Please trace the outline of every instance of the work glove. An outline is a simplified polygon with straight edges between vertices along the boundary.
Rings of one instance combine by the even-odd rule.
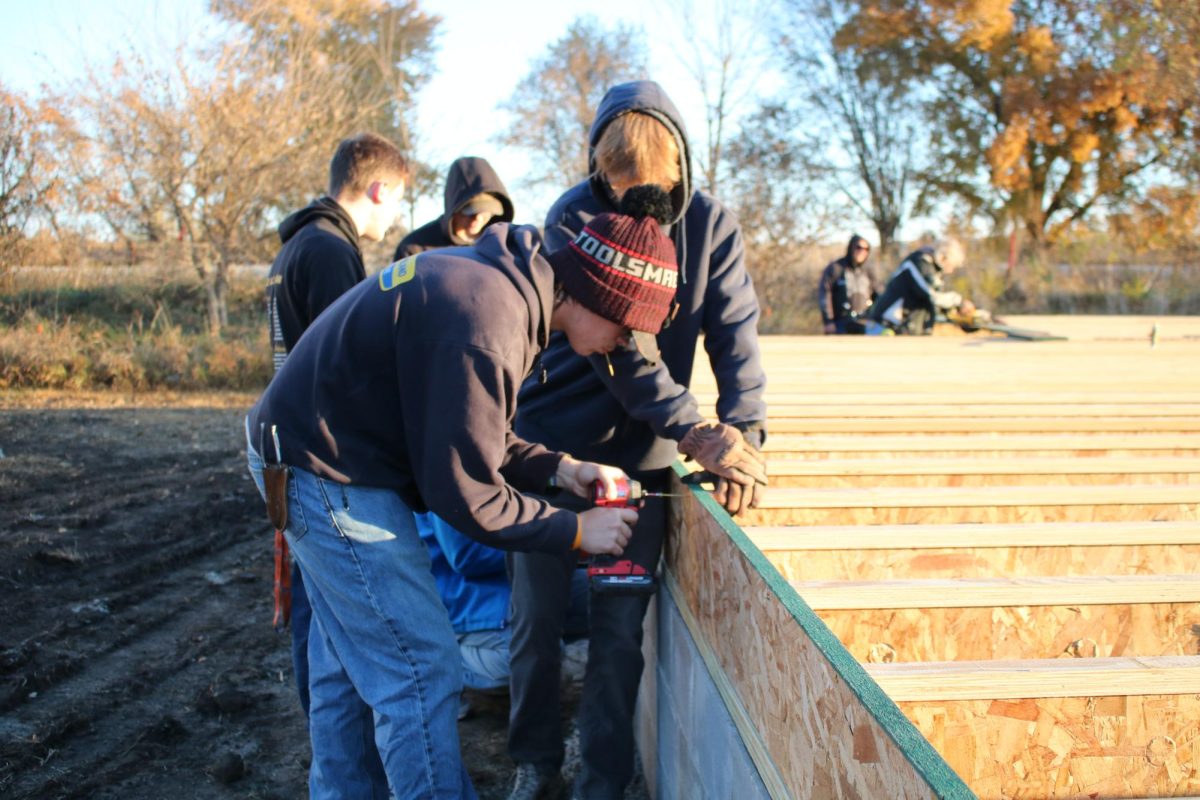
[[[723,423],[700,423],[689,430],[678,447],[680,453],[695,460],[706,470],[718,477],[714,498],[732,514],[739,514],[756,505],[768,481],[764,456],[747,441],[739,429]]]

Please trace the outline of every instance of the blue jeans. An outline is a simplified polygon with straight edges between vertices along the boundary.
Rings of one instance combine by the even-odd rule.
[[[511,628],[505,628],[468,632],[457,636],[460,649],[464,686],[471,689],[484,690],[507,689],[509,684],[509,644],[511,637]]]
[[[297,689],[306,724],[310,707],[309,684],[308,650],[311,620],[311,610],[304,587],[303,576],[298,563],[293,559],[291,570],[291,598],[290,621],[293,666]]]
[[[456,639],[432,577],[428,552],[418,535],[411,511],[395,491],[341,485],[295,467],[289,469],[287,540],[302,569],[313,618],[309,645],[310,731],[313,755],[309,792],[312,799],[387,797],[388,787],[396,798],[475,798],[475,794],[460,755],[456,716],[462,676]],[[364,704],[373,711],[374,736],[387,781],[372,770],[371,735],[364,735],[360,712]],[[262,461],[248,442],[249,468],[262,492]]]

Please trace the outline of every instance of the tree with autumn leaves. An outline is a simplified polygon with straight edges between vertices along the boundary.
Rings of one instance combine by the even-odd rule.
[[[1195,0],[1115,0],[1103,3],[1063,0],[876,0],[853,4],[849,22],[836,34],[838,47],[886,55],[893,81],[928,87],[923,111],[932,157],[925,177],[928,187],[964,200],[971,211],[986,214],[1000,230],[1012,223],[1036,248],[1053,241],[1057,234],[1096,211],[1125,212],[1152,197],[1158,202],[1174,188],[1194,195],[1196,167],[1182,156],[1194,154],[1198,143],[1196,103],[1200,68]]]

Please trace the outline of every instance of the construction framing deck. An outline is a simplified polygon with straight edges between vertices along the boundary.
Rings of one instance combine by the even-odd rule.
[[[758,509],[734,521],[702,490],[678,484],[663,568],[664,584],[647,624],[640,738],[643,760],[655,797],[889,798],[902,797],[1054,798],[1200,796],[1200,319],[1159,319],[1156,344],[1149,342],[1150,318],[1041,319],[1012,323],[1068,335],[1069,341],[1016,342],[992,338],[767,337],[764,342],[768,389],[772,489]],[[710,417],[716,388],[698,377],[695,390]],[[701,356],[696,375],[709,375]]]

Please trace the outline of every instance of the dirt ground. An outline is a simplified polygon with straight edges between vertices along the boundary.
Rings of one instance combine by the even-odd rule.
[[[111,406],[112,398],[27,395],[0,399],[0,781],[4,798],[117,798],[137,800],[168,798],[304,798],[310,749],[291,680],[287,638],[271,627],[271,540],[260,501],[245,470],[239,421],[251,398],[236,396],[183,399],[187,407]],[[504,750],[508,698],[473,697],[475,712],[459,726],[467,765],[481,798],[503,798],[512,766]],[[567,713],[572,713],[579,693],[577,680],[566,687]]]

